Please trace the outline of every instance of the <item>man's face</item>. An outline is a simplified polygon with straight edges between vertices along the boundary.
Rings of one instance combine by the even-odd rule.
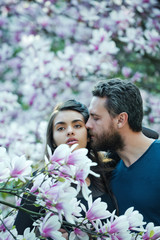
[[[105,151],[112,150],[117,151],[115,150],[120,149],[124,146],[123,141],[118,131],[117,126],[117,117],[113,118],[109,113],[105,107],[106,98],[94,97],[93,97],[89,107],[90,115],[90,116],[86,124],[86,126],[89,130],[89,132],[91,136],[91,147],[96,150],[99,151]]]

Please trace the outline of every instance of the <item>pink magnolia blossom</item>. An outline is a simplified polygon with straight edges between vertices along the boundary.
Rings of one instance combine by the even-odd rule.
[[[4,182],[7,181],[8,177],[9,179],[9,167],[8,169],[9,164],[9,160],[10,160],[5,148],[4,147],[0,147],[0,182]]]
[[[30,231],[30,228],[26,228],[24,231],[23,235],[21,236],[22,235],[18,235],[17,240],[38,240],[38,239],[35,234],[34,231],[34,227],[32,231]]]
[[[111,216],[110,212],[107,209],[106,211],[107,207],[107,203],[103,202],[101,202],[101,198],[97,198],[92,204],[92,196],[90,196],[88,200],[89,209],[86,213],[86,217],[89,221],[93,221],[97,219],[103,219],[107,218]]]
[[[51,151],[48,145],[48,150],[50,157],[50,162],[53,163],[58,163],[60,165],[66,164],[69,165],[76,165],[76,164],[80,165],[82,161],[85,162],[85,160],[88,161],[88,157],[86,156],[88,152],[89,151],[85,148],[80,149],[76,150],[75,149],[77,146],[77,144],[74,144],[74,145],[70,147],[66,144],[62,144],[56,148],[52,156]]]
[[[9,169],[7,168],[5,163],[0,162],[0,182],[6,182],[8,179],[10,175],[9,173]]]
[[[88,159],[86,156],[86,155],[88,151],[89,150],[85,149],[76,150],[76,153],[72,152],[75,148],[76,148],[77,144],[74,144],[74,145],[70,147],[66,144],[61,144],[61,145],[57,147],[52,156],[51,150],[48,145],[47,147],[50,158],[51,159],[47,159],[45,156],[45,161],[47,165],[48,171],[49,171],[56,174],[56,168],[57,170],[60,166],[67,165],[73,165],[77,163],[80,164],[79,162],[83,160],[84,161],[85,161],[85,157]]]
[[[82,187],[82,192],[83,196],[87,201],[89,196],[89,195],[91,192],[88,187],[85,180],[86,180],[86,179],[90,172],[90,169],[88,165],[83,163],[83,165],[81,165],[78,169],[77,167],[77,171],[75,175],[75,179],[78,181],[77,186],[77,191],[79,192]]]
[[[115,211],[113,211],[110,221],[107,221],[107,231],[109,234],[115,236],[113,235],[117,235],[118,232],[118,235],[121,231],[121,233],[125,233],[129,228],[129,224],[126,216],[124,215],[122,215],[118,217],[115,215]]]
[[[78,201],[76,197],[74,198],[70,201],[70,203],[72,207],[72,212],[73,216],[77,217],[81,217],[82,216],[80,212],[82,211],[81,207],[80,206],[80,200]]]
[[[35,193],[40,186],[44,180],[45,179],[45,175],[42,173],[38,175],[33,179],[33,186],[31,188],[31,192],[34,192]]]
[[[27,160],[26,159],[24,155],[19,157],[17,156],[11,159],[10,166],[10,176],[15,179],[19,179],[24,182],[25,182],[25,179],[29,178],[31,174],[32,170],[31,166],[32,162],[33,161]]]
[[[69,240],[89,240],[89,238],[88,234],[77,228],[75,228],[73,232],[70,233]]]
[[[98,220],[94,223],[94,227],[95,227],[97,233],[101,234],[102,237],[98,237],[97,240],[106,239],[119,240],[133,240],[134,238],[132,239],[132,235],[126,226],[126,218],[119,219],[122,225],[122,226],[119,225],[113,221],[114,217],[117,217],[115,216],[114,215],[115,211],[114,210],[110,219],[107,219],[107,223],[103,223],[102,225],[102,221]],[[123,224],[123,220],[125,220],[124,222],[124,226]],[[112,224],[113,222],[113,226]],[[128,224],[127,226],[129,226]]]
[[[124,67],[126,66],[122,67],[122,74],[123,74],[125,78],[129,78],[132,72],[132,69],[128,67]]]
[[[153,223],[151,222],[152,223],[148,223],[146,227],[146,233],[143,234],[142,237],[143,240],[153,240],[160,239],[160,226],[155,227]]]
[[[58,216],[54,215],[51,216],[51,213],[47,213],[45,217],[41,223],[40,221],[40,225],[39,228],[41,236],[47,238],[49,237],[54,239],[55,240],[65,240],[62,236],[61,232],[57,230],[59,230],[61,226],[61,225],[59,221],[59,220]]]
[[[9,161],[9,157],[6,151],[6,148],[2,147],[0,147],[0,162],[5,162]]]
[[[52,182],[50,178],[49,178],[40,186],[39,191],[39,195],[38,195],[41,199],[42,197],[45,205],[50,209],[57,212],[59,215],[59,217],[62,221],[62,216],[65,216],[66,220],[71,223],[74,223],[74,219],[72,213],[74,209],[71,203],[72,198],[76,198],[74,197],[78,194],[77,193],[76,189],[70,186],[70,182],[67,181],[63,182],[56,182],[52,184]]]
[[[18,234],[16,229],[14,228],[15,229],[11,229],[9,233],[9,231],[4,231],[6,232],[2,231],[0,233],[0,240],[16,240],[14,239],[20,240],[18,238]]]
[[[6,226],[8,230],[9,228],[9,231],[12,227],[15,220],[13,216],[9,216],[3,219],[2,220],[2,216],[0,216],[0,221],[1,219],[0,226],[0,231],[6,231]]]
[[[71,148],[67,145],[65,144],[61,144],[61,145],[57,147],[54,153],[50,158],[51,160],[51,165],[47,159],[46,160],[46,164],[48,161],[48,171],[51,171],[52,175],[54,174],[62,178],[63,178],[67,179],[76,184],[77,184],[77,191],[79,192],[82,187],[82,193],[85,199],[89,199],[88,198],[90,191],[87,186],[85,181],[88,175],[91,174],[99,178],[99,174],[94,173],[90,168],[91,166],[95,166],[98,164],[96,163],[91,161],[87,156],[88,150],[85,148],[75,150],[77,144],[74,144]],[[48,150],[50,156],[51,155],[51,151],[48,146]]]
[[[54,162],[61,164],[64,164],[70,153],[71,152],[69,146],[66,144],[62,144],[56,148],[53,154],[53,155],[50,156],[51,163],[55,163]]]
[[[67,164],[72,165],[80,165],[82,161],[83,162],[87,162],[88,161],[88,157],[86,156],[88,152],[88,149],[84,148],[79,149],[75,150],[74,150],[77,145],[78,144],[74,144],[71,148],[71,152],[72,151],[69,156],[67,160]]]
[[[142,229],[137,227],[141,227],[145,224],[147,223],[145,222],[143,222],[143,215],[141,214],[136,210],[135,211],[133,207],[131,207],[127,209],[124,214],[127,218],[129,225],[129,229],[131,230],[135,230],[139,231]]]

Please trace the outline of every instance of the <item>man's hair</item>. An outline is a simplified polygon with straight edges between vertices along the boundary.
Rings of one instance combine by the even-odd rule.
[[[114,117],[121,113],[122,112],[126,112],[128,115],[128,123],[130,127],[133,131],[137,132],[142,130],[143,108],[143,103],[140,91],[136,85],[135,85],[131,82],[127,80],[123,80],[116,78],[117,79],[104,80],[97,83],[94,88],[92,92],[93,96],[99,97],[102,98],[106,97],[105,107],[111,116]]]

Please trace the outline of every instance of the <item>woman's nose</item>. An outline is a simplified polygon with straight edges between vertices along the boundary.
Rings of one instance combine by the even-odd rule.
[[[68,126],[67,131],[67,135],[73,135],[74,133],[74,131],[72,127],[70,126]]]

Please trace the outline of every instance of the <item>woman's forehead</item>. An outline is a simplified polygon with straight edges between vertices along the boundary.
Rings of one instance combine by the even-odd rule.
[[[79,120],[84,122],[84,118],[82,114],[76,111],[72,110],[65,110],[58,112],[58,113],[55,118],[54,120],[54,124],[56,124],[58,122],[66,122],[76,120],[78,121]]]

